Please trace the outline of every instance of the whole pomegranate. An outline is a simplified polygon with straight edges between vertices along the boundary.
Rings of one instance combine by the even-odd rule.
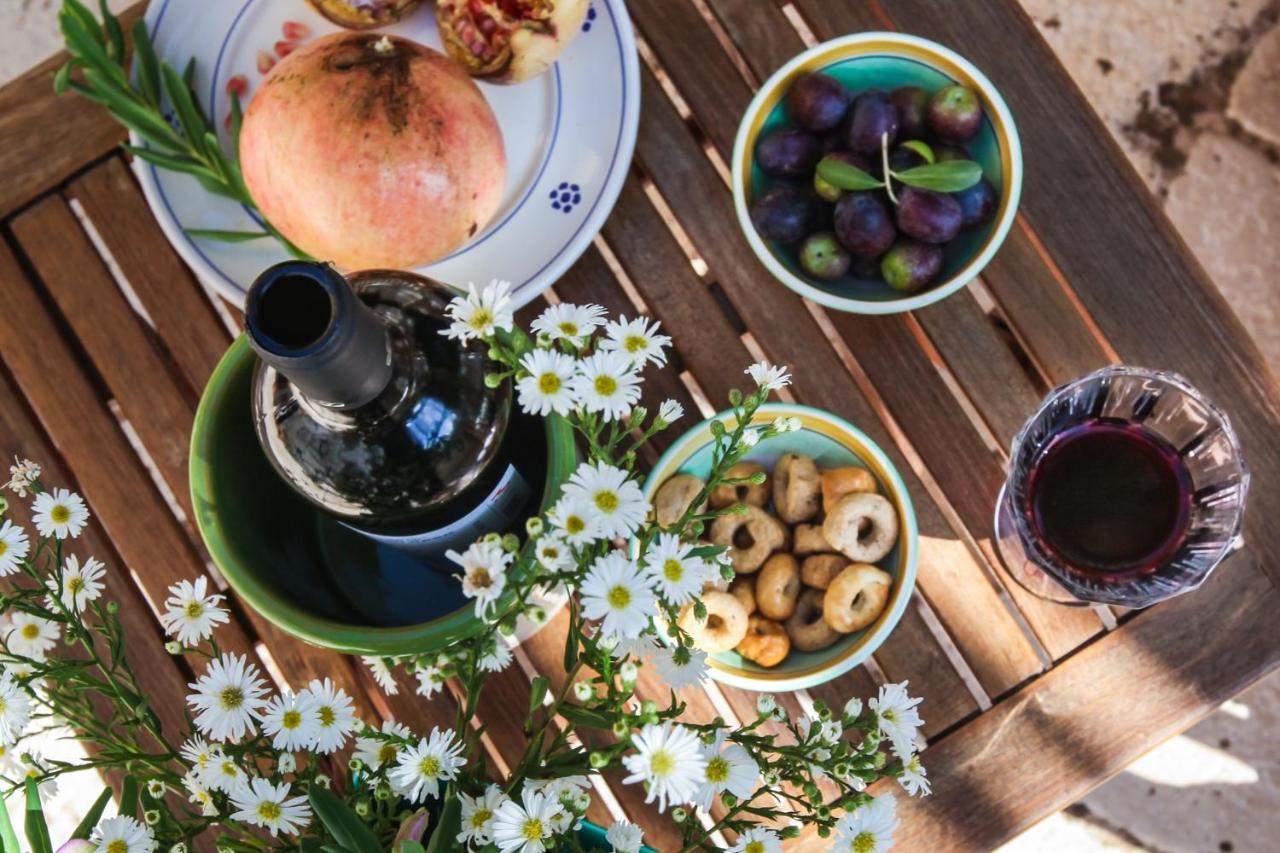
[[[415,267],[452,252],[485,226],[498,207],[504,187],[506,163],[501,134],[495,116],[476,84],[443,54],[405,38],[336,32],[298,49],[272,68],[253,98],[244,117],[239,143],[242,172],[251,196],[271,224],[305,253],[349,269]]]
[[[447,53],[471,74],[496,83],[516,83],[540,74],[551,66],[581,28],[589,5],[589,0],[437,0],[436,17]]]

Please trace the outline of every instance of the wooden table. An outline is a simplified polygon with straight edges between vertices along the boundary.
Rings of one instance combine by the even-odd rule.
[[[1081,795],[1265,674],[1280,661],[1280,440],[1280,395],[1258,352],[1024,12],[1011,0],[965,4],[964,13],[924,0],[629,0],[644,46],[642,118],[635,165],[600,239],[554,288],[557,298],[657,316],[674,339],[675,367],[646,383],[651,398],[675,397],[696,413],[742,382],[742,366],[763,356],[794,369],[794,399],[831,410],[862,428],[893,456],[917,504],[922,537],[918,593],[900,625],[869,665],[819,688],[778,698],[794,714],[817,696],[833,703],[873,692],[878,681],[907,679],[923,703],[932,798],[901,799],[900,850],[989,849]],[[164,654],[153,608],[169,583],[211,571],[191,521],[187,481],[187,443],[199,390],[236,329],[236,309],[208,297],[162,237],[117,146],[124,135],[101,111],[76,98],[52,96],[51,79],[59,57],[0,90],[0,355],[0,451],[45,461],[51,482],[79,488],[95,515],[86,547],[108,563],[141,673],[166,724],[177,728],[191,662]],[[971,288],[915,314],[876,318],[839,314],[805,303],[769,277],[739,235],[724,172],[738,120],[757,82],[813,40],[861,30],[900,28],[939,40],[971,58],[1001,88],[1019,124],[1027,166],[1021,213],[1000,254]],[[1136,614],[1056,607],[1031,598],[1001,575],[991,549],[991,517],[1010,439],[1049,386],[1117,361],[1179,370],[1228,410],[1240,430],[1254,477],[1246,547],[1197,592]],[[223,643],[255,654],[278,681],[294,685],[327,674],[352,693],[369,721],[393,716],[419,730],[452,721],[454,696],[423,702],[409,688],[385,698],[358,661],[303,645],[239,605]],[[514,718],[531,675],[561,678],[562,618],[522,648],[518,663],[493,681],[480,710],[493,760],[510,760],[524,745]],[[641,790],[604,778],[590,816],[602,823],[621,813],[642,824],[651,843],[668,850],[676,833],[641,803]],[[717,687],[684,692],[691,716],[752,716],[754,694]]]

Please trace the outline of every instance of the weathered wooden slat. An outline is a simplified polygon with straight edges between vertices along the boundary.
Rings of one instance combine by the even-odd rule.
[[[920,586],[987,691],[998,695],[1038,671],[1041,663],[982,568],[963,546],[954,547],[958,536],[912,470],[874,410],[848,376],[847,370],[800,298],[779,285],[755,259],[735,223],[730,193],[650,73],[644,72],[643,93],[644,122],[637,145],[638,157],[649,167],[654,180],[709,267],[769,357],[793,367],[797,398],[845,417],[867,433],[893,458],[915,503],[922,536]]]
[[[707,5],[728,34],[759,82],[795,56],[804,46],[779,6],[771,2],[759,2],[755,0],[707,0]]]

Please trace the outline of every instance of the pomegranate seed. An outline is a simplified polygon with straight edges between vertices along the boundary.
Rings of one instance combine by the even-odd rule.
[[[276,60],[269,52],[259,50],[257,54],[257,70],[262,74],[266,74],[274,65]]]
[[[275,42],[274,49],[275,53],[278,57],[283,58],[290,54],[298,45],[298,42],[281,40]]]
[[[308,38],[311,34],[311,30],[305,23],[294,21],[285,21],[282,26],[282,33],[286,41],[299,41]]]
[[[226,83],[225,90],[228,95],[234,94],[242,98],[247,94],[248,88],[248,78],[243,73],[232,77]]]

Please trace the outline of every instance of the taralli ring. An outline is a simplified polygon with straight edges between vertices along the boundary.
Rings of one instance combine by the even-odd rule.
[[[791,641],[783,626],[775,622],[756,615],[750,617],[747,635],[738,645],[736,649],[743,657],[754,662],[762,667],[771,668],[782,662],[790,652]]]
[[[765,563],[756,577],[755,590],[755,601],[762,615],[776,621],[782,621],[790,617],[794,611],[801,587],[800,572],[796,559],[791,554],[779,553],[771,556]]]
[[[822,534],[829,543],[851,560],[863,563],[874,563],[887,555],[896,543],[898,532],[898,517],[893,505],[884,496],[868,493],[854,493],[840,499],[823,522]]]
[[[728,586],[728,592],[739,600],[749,616],[757,611],[757,605],[755,593],[756,581],[756,575],[745,575],[735,578]]]
[[[811,457],[787,452],[780,458],[774,469],[774,497],[777,514],[783,521],[793,524],[809,520],[817,514],[820,506],[820,473]]]
[[[699,622],[691,605],[684,610],[679,619],[679,626],[691,635],[696,647],[713,654],[734,649],[746,636],[748,628],[748,616],[741,602],[736,597],[726,592],[710,591],[703,594],[701,600],[706,609],[707,617],[705,622]]]
[[[854,466],[847,466],[823,471],[821,475],[821,483],[822,505],[824,512],[830,513],[837,502],[846,495],[856,493],[873,493],[877,491],[876,482],[873,475],[866,469]]]
[[[806,589],[797,600],[795,611],[784,626],[791,639],[793,647],[800,651],[816,651],[827,648],[843,635],[825,622],[823,611],[824,591],[816,589]]]
[[[829,553],[836,550],[823,534],[823,527],[819,524],[798,524],[794,530],[794,538],[793,551],[798,557],[816,553]]]
[[[664,482],[654,495],[655,520],[660,527],[669,528],[682,518],[705,484],[701,479],[689,474],[677,474]],[[703,503],[696,511],[700,513],[706,510],[705,499]]]
[[[824,590],[828,587],[831,581],[850,562],[847,558],[838,554],[815,554],[805,557],[801,565],[801,579],[804,584],[815,589]]]
[[[758,507],[748,506],[746,515],[729,514],[715,519],[710,528],[710,538],[715,545],[729,546],[728,554],[735,572],[742,574],[754,573],[774,551],[784,547],[788,531],[783,524]]]
[[[889,574],[869,564],[855,563],[845,568],[832,582],[824,594],[823,603],[823,619],[830,627],[845,634],[861,630],[872,624],[885,609],[893,579]]]

